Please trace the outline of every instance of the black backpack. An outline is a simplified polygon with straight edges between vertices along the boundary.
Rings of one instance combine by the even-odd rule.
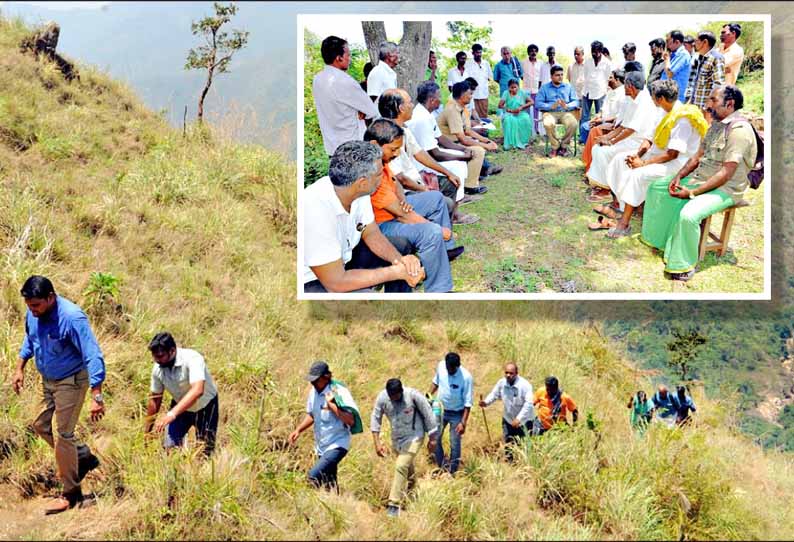
[[[728,124],[726,128],[726,140],[728,134],[735,124],[743,121],[749,124],[755,136],[757,147],[757,153],[753,167],[749,170],[747,175],[751,189],[758,189],[764,178],[764,137],[763,132],[759,132],[747,118],[738,116]]]

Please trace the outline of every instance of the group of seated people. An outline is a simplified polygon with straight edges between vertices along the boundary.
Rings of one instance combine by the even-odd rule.
[[[655,80],[646,90],[644,77],[641,71],[624,72],[616,70],[609,81],[612,88],[623,87],[624,104],[593,118],[584,154],[586,181],[593,189],[587,200],[599,204],[592,210],[600,216],[587,227],[592,230],[607,230],[607,238],[615,239],[632,234],[630,219],[644,206],[640,241],[664,253],[665,276],[673,280],[688,281],[693,277],[699,257],[700,225],[702,220],[740,202],[749,184],[749,174],[755,165],[759,150],[755,130],[748,120],[741,115],[744,99],[741,91],[734,85],[714,86],[703,108],[679,101],[679,88],[675,79]]]
[[[459,207],[482,198],[488,188],[481,181],[502,170],[487,163],[486,153],[499,151],[497,144],[486,136],[490,120],[477,114],[473,98],[478,82],[461,68],[466,58],[457,58],[461,80],[450,85],[451,96],[442,109],[440,88],[432,79],[419,83],[415,96],[398,86],[393,68],[400,59],[396,44],[381,43],[379,64],[369,72],[366,88],[345,73],[351,60],[347,42],[331,35],[320,46],[327,67],[314,77],[313,92],[325,147],[330,156],[329,173],[304,191],[304,292],[368,292],[382,284],[384,292],[410,292],[422,282],[425,293],[450,292],[453,287],[450,263],[465,251],[456,242],[452,226],[476,223],[479,217],[460,212]],[[586,83],[581,101],[572,84],[563,82],[563,67],[550,65],[548,83],[538,84],[536,95],[521,89],[518,78],[510,78],[499,102],[505,149],[524,148],[535,137],[529,107],[537,108],[551,146],[551,156],[567,156],[567,145],[580,127],[584,142],[585,182],[593,188],[587,200],[596,203],[597,220],[587,226],[592,230],[605,230],[611,239],[631,235],[631,218],[644,210],[641,240],[664,253],[665,273],[672,280],[690,280],[699,257],[700,220],[740,202],[759,151],[753,126],[737,112],[743,107],[743,93],[735,86],[714,83],[703,107],[684,98],[666,52],[662,72],[647,88],[641,64],[633,60],[608,73],[606,94],[594,101]],[[597,59],[602,53],[600,42],[593,43],[591,64],[584,64],[584,72],[602,76]],[[574,113],[595,104],[596,114],[583,122]],[[557,136],[556,125],[564,125],[565,135]],[[700,72],[688,81],[696,88]],[[675,46],[676,30],[667,37]],[[704,41],[704,53],[714,44]]]

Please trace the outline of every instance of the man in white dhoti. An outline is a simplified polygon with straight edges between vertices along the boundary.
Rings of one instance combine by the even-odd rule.
[[[678,86],[674,80],[659,80],[652,83],[649,89],[655,104],[666,112],[656,129],[653,138],[644,140],[636,153],[628,152],[618,153],[609,164],[607,172],[607,180],[613,195],[611,208],[602,210],[602,215],[611,215],[613,221],[616,217],[618,222],[611,224],[612,220],[601,220],[602,225],[611,225],[606,237],[617,238],[631,234],[630,220],[634,210],[644,202],[648,187],[653,180],[675,174],[699,148],[702,137],[708,129],[708,124],[699,108],[682,104],[678,99]]]
[[[587,174],[590,186],[609,190],[606,176],[607,169],[612,159],[619,153],[627,151],[636,152],[644,139],[652,139],[654,130],[665,111],[657,107],[645,87],[645,80],[643,74],[639,72],[628,72],[624,84],[626,95],[633,100],[635,105],[624,121],[621,128],[612,131],[599,138],[593,148],[593,160]]]

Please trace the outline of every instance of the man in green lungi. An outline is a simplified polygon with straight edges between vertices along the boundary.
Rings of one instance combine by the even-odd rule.
[[[714,119],[697,152],[674,177],[661,178],[650,185],[647,192],[641,239],[647,244],[664,252],[665,271],[672,280],[688,281],[695,274],[700,236],[700,223],[704,218],[732,206],[740,201],[749,184],[748,173],[754,164],[758,150],[753,128],[738,112],[743,106],[743,95],[737,87],[729,85],[714,88],[706,103],[706,109]]]

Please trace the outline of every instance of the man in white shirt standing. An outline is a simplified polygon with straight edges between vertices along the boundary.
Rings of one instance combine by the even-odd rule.
[[[366,128],[364,119],[374,119],[377,115],[377,109],[358,83],[347,72],[351,60],[348,42],[336,36],[329,36],[321,43],[321,54],[326,65],[313,79],[312,91],[325,150],[329,157],[333,154],[337,147],[346,141],[361,140]]]
[[[541,85],[551,82],[551,69],[556,63],[556,51],[554,46],[548,46],[546,51],[547,61],[541,65],[540,84]]]
[[[611,63],[607,59],[603,57],[603,44],[599,41],[593,41],[591,44],[591,58],[586,60],[584,64],[584,87],[582,93],[582,112],[580,123],[589,122],[591,114],[591,108],[594,104],[596,115],[600,112],[608,87],[607,83],[612,70]],[[584,144],[585,140],[580,142]]]
[[[576,46],[574,52],[574,58],[575,62],[567,69],[567,78],[569,82],[573,87],[577,96],[581,103],[583,97],[585,84],[585,70],[584,49],[580,46]]]
[[[153,426],[156,432],[160,432],[167,428],[164,444],[165,449],[181,446],[185,436],[191,427],[195,427],[197,440],[203,443],[205,456],[211,455],[215,446],[219,416],[217,390],[203,357],[193,349],[178,348],[172,335],[167,332],[160,332],[149,343],[149,349],[155,362],[151,373],[150,396],[147,408],[147,414],[145,432],[150,432]],[[160,409],[165,389],[169,392],[172,398],[169,411],[154,423],[154,418]]]
[[[341,292],[371,292],[371,286],[385,283],[385,292],[410,291],[425,275],[418,258],[409,254],[410,245],[406,239],[399,238],[400,249],[396,248],[390,239],[384,236],[375,222],[369,196],[377,189],[383,172],[382,153],[379,147],[363,141],[349,141],[339,146],[329,162],[329,175],[304,188],[303,201],[304,212],[303,237],[304,256],[303,283],[305,293]]]
[[[539,50],[538,46],[534,44],[530,44],[527,48],[528,58],[522,61],[524,89],[529,93],[534,104],[541,83],[541,62],[537,60],[537,54]],[[539,123],[538,110],[532,105],[532,114],[534,125],[534,132],[539,134]]]
[[[467,54],[463,51],[459,51],[456,55],[457,66],[448,71],[447,80],[447,84],[450,93],[452,90],[452,86],[457,83],[465,80],[468,75],[466,70]]]
[[[397,75],[393,68],[399,63],[399,48],[397,44],[387,41],[383,41],[379,47],[379,60],[378,65],[374,66],[367,79],[367,93],[375,103],[380,95],[386,90],[393,88],[397,88]]]
[[[522,377],[518,375],[518,369],[517,364],[510,362],[504,366],[504,377],[499,380],[484,400],[480,399],[479,406],[483,408],[490,405],[500,398],[503,402],[503,414],[502,423],[503,439],[506,444],[519,444],[521,439],[531,433],[532,421],[535,417],[533,401],[534,395],[532,385]],[[508,461],[514,460],[512,451],[509,447],[505,450]]]
[[[472,58],[467,61],[465,66],[468,76],[472,77],[477,81],[478,85],[473,94],[473,99],[478,116],[483,119],[487,118],[488,114],[488,102],[489,94],[488,83],[492,78],[492,71],[489,62],[482,58],[483,49],[482,45],[475,43],[472,47]]]

